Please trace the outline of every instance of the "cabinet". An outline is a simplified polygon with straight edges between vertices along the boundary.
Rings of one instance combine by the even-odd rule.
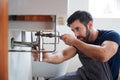
[[[8,4],[8,0],[0,0],[0,80],[8,80],[8,6],[7,8]]]

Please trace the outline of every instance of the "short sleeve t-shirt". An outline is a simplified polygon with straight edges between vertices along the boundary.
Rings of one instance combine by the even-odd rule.
[[[83,80],[87,80],[85,79],[84,78],[87,78],[89,80],[109,80],[107,79],[111,76],[110,75],[107,77],[106,78],[106,74],[103,66],[107,64],[107,65],[109,68],[110,69],[106,68],[108,69],[105,71],[110,71],[111,74],[113,78],[113,80],[117,80],[118,75],[119,71],[120,61],[120,48],[118,48],[118,50],[114,56],[107,62],[103,63],[105,62],[96,61],[92,59],[91,58],[86,56],[85,54],[81,52],[77,49],[77,54],[78,52],[79,58],[80,60],[83,65],[78,71],[80,74],[84,74],[85,76],[83,78]],[[99,32],[97,39],[93,42],[90,42],[87,44],[100,45],[105,41],[111,41],[116,42],[120,47],[120,35],[116,32],[112,30],[98,30]],[[110,73],[108,72],[106,72],[108,73]]]
[[[120,35],[117,32],[113,31],[114,30],[106,31],[106,30],[99,30],[99,36],[101,36],[99,39],[102,44],[103,41],[106,41],[109,40],[109,41],[113,41],[116,42],[119,46],[117,53],[108,61],[108,63],[110,67],[110,70],[111,70],[113,77],[113,80],[116,80],[118,76],[118,73],[119,73],[119,66],[120,66]],[[101,36],[102,35],[102,36]],[[111,45],[112,46],[112,45]]]

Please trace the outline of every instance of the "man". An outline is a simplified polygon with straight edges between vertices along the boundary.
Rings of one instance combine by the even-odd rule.
[[[61,53],[52,54],[46,53],[43,54],[43,61],[45,62],[57,64],[69,59],[73,57],[77,54],[79,55],[79,58],[83,66],[79,68],[76,72],[69,73],[63,76],[56,78],[50,80],[117,80],[118,76],[120,61],[120,47],[119,49],[120,43],[120,35],[116,32],[112,30],[98,30],[93,27],[93,19],[89,12],[83,11],[77,11],[71,15],[68,19],[67,21],[68,25],[74,33],[76,35],[68,34],[64,34],[61,39],[65,42],[65,44],[69,45],[69,47],[61,52]]]

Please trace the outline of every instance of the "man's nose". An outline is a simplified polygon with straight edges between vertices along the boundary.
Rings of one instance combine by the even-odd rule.
[[[74,31],[75,36],[79,36],[79,32],[78,31]]]

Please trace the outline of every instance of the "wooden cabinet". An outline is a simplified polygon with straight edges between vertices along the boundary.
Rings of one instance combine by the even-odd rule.
[[[52,22],[53,20],[52,16],[48,15],[9,15],[9,20],[18,21],[48,21]]]
[[[8,0],[0,0],[0,80],[8,80]]]

